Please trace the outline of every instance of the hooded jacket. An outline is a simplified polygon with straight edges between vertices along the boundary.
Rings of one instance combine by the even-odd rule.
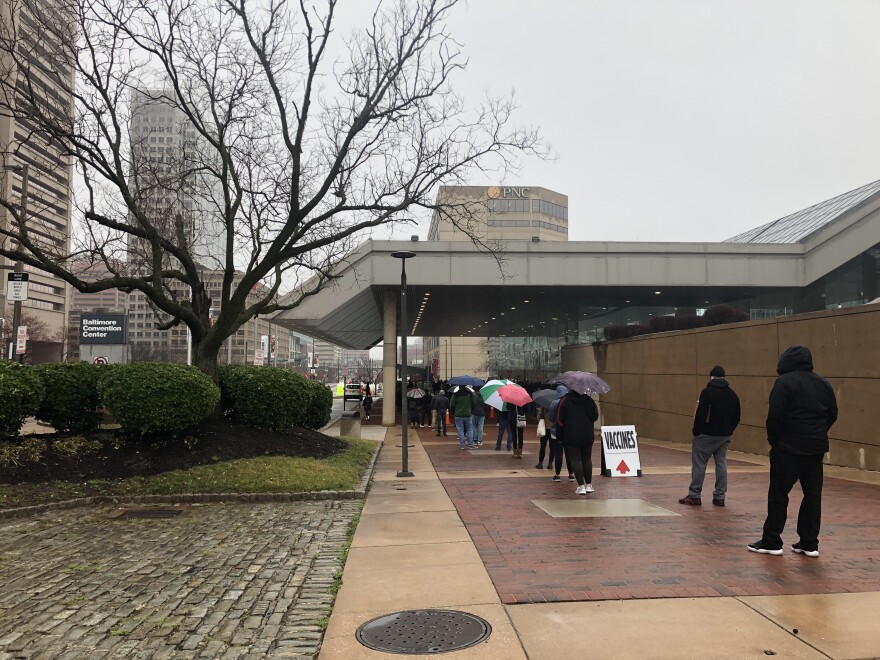
[[[433,397],[432,409],[445,412],[449,407],[449,400],[445,394],[444,390],[440,390],[438,394]]]
[[[772,447],[778,447],[791,453],[803,455],[820,455],[829,451],[828,431],[837,419],[838,409],[833,388],[825,379],[813,372],[812,354],[807,347],[796,345],[788,348],[780,355],[777,370],[778,376],[770,393],[768,415],[766,423],[768,441]]]
[[[486,415],[485,403],[482,397],[478,391],[472,391],[472,415],[476,417],[485,417]]]
[[[566,445],[585,445],[592,444],[594,440],[594,422],[599,418],[598,409],[592,398],[588,395],[571,391],[559,402],[557,417],[557,438],[561,438]]]
[[[557,415],[559,403],[562,397],[568,393],[568,388],[564,385],[560,385],[556,387],[557,398],[551,402],[548,411],[548,415],[551,423],[550,426],[550,434],[552,438],[557,438],[556,431],[557,433]]]
[[[470,417],[472,413],[473,405],[472,393],[464,387],[460,385],[450,399],[450,408],[454,417]]]
[[[740,420],[740,403],[739,399],[725,378],[713,378],[701,392],[694,419],[693,430],[693,435],[726,436],[732,435]]]

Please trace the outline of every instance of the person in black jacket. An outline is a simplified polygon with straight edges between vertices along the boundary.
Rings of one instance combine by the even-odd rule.
[[[813,372],[812,354],[806,346],[794,345],[785,350],[779,357],[777,370],[778,376],[771,391],[766,427],[770,451],[770,481],[768,493],[768,511],[761,540],[748,545],[749,551],[781,556],[783,546],[781,535],[785,525],[790,492],[796,482],[800,481],[803,497],[798,516],[797,529],[799,541],[792,545],[793,552],[817,558],[821,513],[821,499],[823,480],[823,456],[829,450],[828,431],[837,419],[838,411],[834,390],[826,380]]]
[[[724,506],[727,487],[727,469],[726,456],[732,435],[740,420],[740,401],[726,379],[723,367],[715,365],[710,372],[710,381],[701,392],[694,418],[692,448],[692,479],[687,496],[679,500],[679,503],[689,505],[702,505],[701,493],[708,461],[710,457],[714,457],[716,478],[712,504],[718,506]]]
[[[561,438],[570,459],[578,485],[575,494],[585,494],[594,492],[592,484],[592,450],[595,438],[594,431],[594,423],[599,417],[598,408],[590,395],[569,391],[559,402],[557,410],[557,438]]]
[[[441,436],[441,426],[443,436],[447,436],[446,416],[449,405],[449,399],[447,398],[445,390],[441,389],[437,396],[433,397],[432,407],[436,414],[435,418],[436,426],[436,435]]]

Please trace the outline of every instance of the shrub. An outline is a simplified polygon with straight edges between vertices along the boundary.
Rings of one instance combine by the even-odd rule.
[[[702,327],[703,323],[701,317],[695,315],[679,316],[675,318],[675,330],[684,330]]]
[[[41,460],[46,451],[47,447],[46,442],[41,438],[38,437],[34,438],[28,438],[21,442],[0,442],[0,467],[8,468],[37,463]]]
[[[211,414],[220,401],[220,391],[207,375],[192,366],[158,363],[136,363],[124,365],[117,365],[112,369],[101,372],[98,387],[102,403],[107,407],[126,434],[141,437],[162,434],[176,435],[198,424]]]
[[[328,424],[330,420],[333,399],[330,390],[324,385],[318,381],[308,380],[304,379],[310,396],[303,415],[301,426],[316,430],[322,428]]]
[[[749,315],[728,305],[723,304],[717,305],[707,308],[703,315],[703,325],[710,326],[738,322],[749,320]]]
[[[52,447],[53,451],[58,455],[68,457],[83,456],[97,453],[101,450],[103,446],[101,441],[97,439],[90,439],[77,435],[53,442]]]
[[[309,404],[311,397],[305,380],[291,371],[275,367],[239,366],[228,366],[221,371],[221,387],[223,391],[224,412],[236,421],[277,431],[303,425],[306,408]]]
[[[659,316],[651,318],[649,322],[648,327],[652,333],[671,331],[675,329],[675,317],[671,316]]]
[[[42,381],[45,392],[42,402],[36,414],[37,418],[50,424],[58,430],[80,432],[96,428],[101,421],[100,400],[97,387],[99,371],[102,367],[83,362],[41,364],[33,368]]]
[[[0,360],[0,407],[0,436],[17,436],[25,418],[36,413],[39,408],[44,392],[41,380],[31,367],[25,367],[15,362]]]

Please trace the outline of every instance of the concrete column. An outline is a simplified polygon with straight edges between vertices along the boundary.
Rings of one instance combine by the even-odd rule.
[[[383,344],[383,391],[382,422],[384,426],[393,426],[395,422],[395,411],[398,403],[395,396],[396,390],[397,336],[397,293],[392,291],[385,291],[383,305],[383,325],[384,329]]]

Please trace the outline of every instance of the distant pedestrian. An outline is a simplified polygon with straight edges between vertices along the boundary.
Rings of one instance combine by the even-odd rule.
[[[419,399],[409,395],[413,393],[415,389],[409,389],[407,397],[407,411],[411,428],[418,428],[421,412],[421,403]]]
[[[477,391],[471,390],[473,402],[471,423],[473,431],[474,444],[479,448],[482,444],[483,438],[483,434],[486,412],[486,408],[485,403],[481,395]]]
[[[811,352],[806,346],[794,345],[785,350],[779,357],[777,369],[778,376],[770,393],[766,427],[770,451],[770,480],[768,493],[767,516],[760,541],[747,545],[750,551],[774,555],[783,554],[781,534],[786,523],[789,494],[795,483],[800,481],[803,497],[799,510],[797,526],[798,542],[792,545],[793,551],[811,557],[819,556],[818,543],[821,518],[821,501],[823,482],[823,456],[829,449],[828,432],[837,419],[838,409],[833,387],[826,380],[814,372]]]
[[[561,436],[562,441],[568,453],[578,485],[575,494],[585,494],[595,492],[592,483],[592,450],[595,438],[594,425],[599,416],[598,407],[590,395],[569,391],[559,402],[557,412],[557,436]]]
[[[441,436],[441,426],[443,436],[447,436],[446,416],[449,406],[449,399],[447,398],[445,390],[441,389],[438,394],[434,399],[432,405],[434,410],[436,422],[436,435]]]
[[[526,411],[524,407],[512,406],[508,404],[511,433],[513,437],[513,458],[521,460],[523,449],[525,428],[527,423]]]
[[[362,401],[362,406],[366,420],[369,420],[373,403],[372,397],[368,389]]]
[[[550,431],[550,440],[554,458],[554,475],[552,479],[555,482],[561,482],[561,472],[563,457],[564,457],[568,474],[568,482],[575,482],[576,480],[568,450],[563,443],[561,438],[557,438],[557,415],[559,403],[564,395],[568,393],[568,388],[564,385],[559,385],[556,389],[557,396],[558,398],[551,402],[548,412],[548,416],[551,422]]]
[[[702,504],[701,493],[709,458],[713,456],[715,465],[715,486],[712,503],[717,506],[725,506],[728,478],[726,457],[733,433],[740,420],[740,400],[725,378],[725,369],[717,365],[710,370],[710,380],[700,395],[695,414],[692,432],[692,478],[688,495],[678,501],[682,504],[698,506]]]
[[[450,399],[450,408],[455,419],[455,423],[459,441],[460,449],[475,448],[471,423],[473,404],[471,392],[464,387],[458,386]]]
[[[551,469],[554,460],[553,447],[550,441],[550,421],[548,417],[548,409],[539,407],[538,410],[539,424],[538,422],[537,436],[540,444],[539,455],[539,459],[535,469],[544,469],[543,462],[546,453],[547,456],[547,469]]]
[[[430,426],[432,405],[433,401],[433,396],[430,392],[426,391],[426,395],[419,400],[421,405],[420,418],[420,425],[423,429],[426,426]]]

